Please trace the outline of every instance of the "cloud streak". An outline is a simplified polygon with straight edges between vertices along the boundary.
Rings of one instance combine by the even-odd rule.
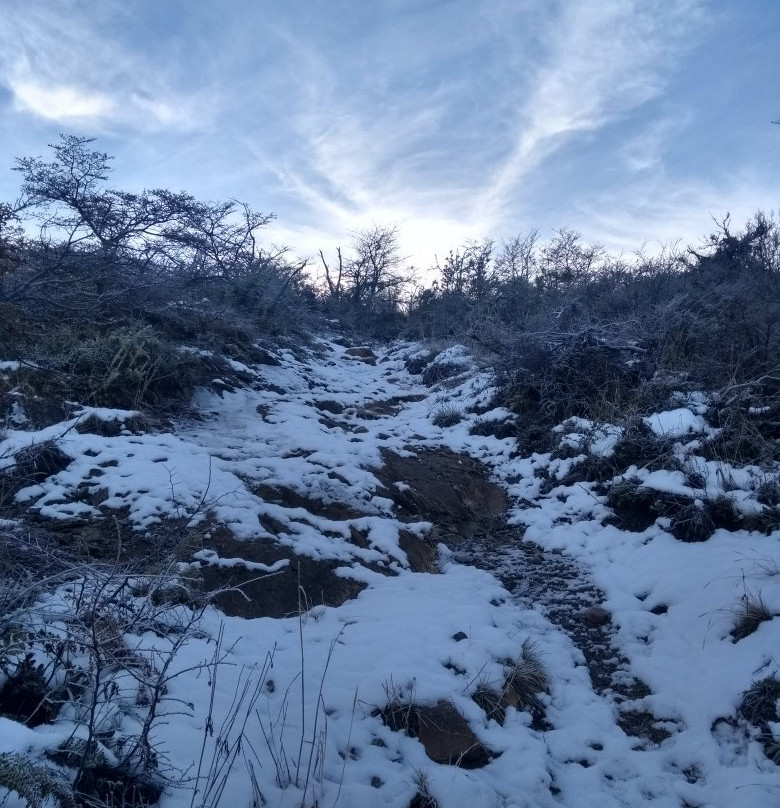
[[[242,0],[220,5],[177,0],[101,0],[5,0],[0,35],[0,147],[6,166],[18,155],[41,152],[60,130],[101,137],[99,146],[116,155],[113,180],[118,185],[184,188],[209,199],[239,197],[279,216],[268,236],[305,254],[347,242],[351,231],[376,223],[400,225],[403,251],[422,268],[467,238],[511,236],[517,230],[574,226],[610,245],[663,238],[701,222],[695,206],[742,210],[754,188],[758,207],[780,172],[779,128],[767,125],[778,113],[768,82],[754,82],[750,92],[721,92],[748,77],[780,67],[771,34],[780,24],[780,8],[749,0],[729,15],[708,0],[387,0],[378,3],[286,1],[285,5]],[[718,55],[725,42],[740,66]],[[758,115],[768,134],[746,125]],[[16,176],[0,174],[12,195]],[[720,89],[703,98],[703,80]]]
[[[577,135],[594,131],[658,95],[664,87],[665,76],[676,53],[683,46],[684,38],[698,18],[698,7],[692,2],[641,3],[630,0],[587,1],[564,4],[559,15],[547,23],[544,38],[546,55],[532,82],[533,89],[521,106],[517,116],[516,134],[506,157],[492,175],[479,200],[479,206],[488,211],[490,219],[500,219],[507,199],[521,180]]]
[[[0,80],[11,93],[15,109],[56,123],[77,123],[97,131],[127,128],[146,133],[165,130],[190,131],[205,127],[211,123],[209,98],[178,92],[166,82],[163,71],[155,71],[142,59],[130,52],[106,30],[101,30],[98,12],[87,4],[64,1],[56,4],[9,0],[3,12],[4,23],[0,32]],[[103,14],[113,6],[109,3],[102,7]]]

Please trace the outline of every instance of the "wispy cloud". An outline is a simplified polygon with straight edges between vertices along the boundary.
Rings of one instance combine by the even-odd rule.
[[[158,65],[156,69],[128,50],[100,26],[100,12],[89,5],[63,0],[59,3],[8,0],[3,9],[3,25],[0,29],[0,81],[11,93],[15,110],[67,125],[74,122],[97,131],[121,127],[147,132],[169,130],[188,131],[208,125],[212,117],[213,103],[198,93],[182,93],[167,84],[165,70]],[[104,15],[113,4],[108,3],[100,8]]]
[[[235,0],[221,5],[183,0],[4,0],[0,36],[0,151],[7,166],[13,156],[40,150],[62,130],[101,136],[101,146],[117,155],[114,180],[118,185],[183,187],[204,198],[240,197],[280,216],[268,236],[304,255],[347,243],[351,232],[375,222],[400,225],[403,252],[422,268],[467,238],[502,237],[527,228],[579,227],[587,237],[622,246],[700,232],[709,214],[748,209],[751,186],[759,206],[780,164],[775,128],[765,123],[778,114],[766,82],[754,82],[753,95],[740,91],[747,76],[766,74],[772,26],[780,11],[754,0],[727,14],[709,0],[389,0],[376,3]],[[718,53],[730,37],[730,54],[745,57],[738,70]],[[17,176],[0,172],[3,194],[15,192]],[[702,95],[702,76],[726,92]],[[735,184],[735,167],[754,169]],[[752,126],[758,117],[768,136]]]
[[[683,245],[698,245],[728,213],[739,227],[759,210],[771,211],[776,203],[776,184],[751,172],[735,171],[730,176],[696,177],[674,177],[661,168],[648,172],[644,172],[612,188],[585,195],[578,205],[574,225],[586,233],[590,240],[602,244],[615,253],[644,246],[651,251],[677,243]]]
[[[520,181],[576,135],[598,129],[655,96],[661,91],[673,56],[684,44],[684,36],[698,17],[698,5],[693,2],[637,2],[633,0],[585,0],[581,2],[562,4],[559,15],[547,21],[542,34],[545,56],[535,75],[531,91],[518,109],[515,137],[504,160],[493,173],[479,200],[479,206],[489,212],[490,218],[500,219],[505,203]]]

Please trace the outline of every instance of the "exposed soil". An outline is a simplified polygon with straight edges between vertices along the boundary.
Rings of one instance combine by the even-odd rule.
[[[302,508],[314,515],[337,521],[359,518],[366,515],[348,504],[337,502],[326,502],[308,497],[295,491],[291,488],[246,482],[252,493],[261,497],[264,501],[288,508]]]
[[[375,473],[385,487],[383,495],[393,500],[400,517],[412,521],[431,521],[437,532],[437,540],[456,545],[478,533],[502,524],[507,505],[506,495],[498,485],[489,481],[487,469],[478,460],[440,448],[419,450],[413,456],[405,457],[390,451],[382,451],[384,466]]]
[[[226,567],[206,564],[201,568],[204,590],[209,591],[221,588],[228,588],[215,598],[216,605],[228,615],[248,618],[263,617],[286,617],[318,605],[338,606],[355,597],[366,587],[363,583],[334,574],[338,564],[299,556],[269,540],[237,540],[226,528],[218,528],[204,541],[204,546],[217,552],[221,559],[241,559],[248,562],[265,564],[269,566],[282,559],[289,559],[289,565],[277,572],[269,573],[248,569],[244,566]]]
[[[497,485],[489,481],[487,467],[472,458],[443,449],[417,451],[411,458],[384,451],[385,466],[376,473],[403,519],[431,521],[434,525],[433,538],[450,545],[458,561],[485,569],[498,577],[523,607],[539,609],[568,635],[583,654],[596,692],[614,701],[620,711],[619,725],[629,735],[657,745],[670,735],[657,725],[653,716],[631,705],[650,693],[648,687],[629,673],[628,661],[621,657],[613,642],[613,631],[608,612],[602,608],[604,596],[573,560],[556,551],[546,551],[534,543],[523,541],[521,529],[507,526],[504,516],[507,505],[505,494]]]

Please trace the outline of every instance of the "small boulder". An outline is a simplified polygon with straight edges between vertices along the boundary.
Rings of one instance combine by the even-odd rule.
[[[598,606],[591,606],[584,611],[583,615],[583,619],[585,623],[591,626],[597,627],[606,625],[610,620],[610,613],[602,607]]]
[[[356,346],[345,349],[344,358],[352,360],[361,361],[371,365],[376,365],[377,358],[372,349],[366,346]]]
[[[399,547],[406,553],[410,569],[415,572],[434,573],[440,573],[437,563],[437,547],[433,542],[410,531],[402,530],[399,536]]]
[[[417,716],[419,724],[418,739],[423,746],[429,758],[437,763],[456,765],[467,769],[484,767],[490,760],[490,755],[471,730],[465,719],[450,702],[441,700],[433,707],[427,706],[417,708]]]

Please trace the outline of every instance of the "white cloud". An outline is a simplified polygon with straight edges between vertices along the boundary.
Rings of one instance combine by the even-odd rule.
[[[67,124],[74,122],[99,130],[122,127],[147,132],[172,130],[185,131],[200,128],[210,122],[214,105],[208,91],[179,92],[168,84],[165,64],[149,64],[137,53],[129,51],[99,25],[101,14],[90,6],[69,2],[53,3],[7,0],[0,36],[0,81],[11,93],[15,110],[33,115],[45,120]],[[109,2],[99,10],[106,14],[114,6]]]
[[[732,176],[708,180],[693,178],[674,178],[659,170],[636,176],[636,181],[624,183],[618,188],[584,197],[579,207],[579,215],[575,225],[585,233],[589,239],[617,252],[627,248],[638,249],[645,245],[650,251],[679,242],[683,245],[698,245],[715,227],[714,222],[729,213],[735,226],[739,228],[760,209],[770,211],[776,203],[776,185],[754,176],[737,172]]]
[[[545,27],[546,56],[533,81],[533,89],[520,106],[514,139],[504,160],[491,177],[479,200],[479,208],[488,211],[491,218],[500,219],[507,199],[523,178],[575,135],[597,129],[657,95],[663,88],[666,73],[677,51],[685,46],[683,36],[697,18],[697,5],[692,2],[636,2],[632,0],[584,0],[564,4],[560,16]]]
[[[43,86],[32,81],[11,82],[10,88],[14,96],[14,104],[17,109],[27,111],[46,119],[56,121],[66,121],[85,118],[100,119],[110,115],[114,107],[113,101],[104,94],[89,91],[79,87],[63,85],[57,86]]]

